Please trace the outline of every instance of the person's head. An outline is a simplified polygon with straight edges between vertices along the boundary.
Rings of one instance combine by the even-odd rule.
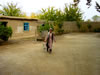
[[[50,27],[49,32],[52,33],[52,28],[51,29]]]

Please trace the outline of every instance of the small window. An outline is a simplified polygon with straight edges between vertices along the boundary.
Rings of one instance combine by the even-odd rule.
[[[29,31],[29,23],[24,23],[24,31]]]

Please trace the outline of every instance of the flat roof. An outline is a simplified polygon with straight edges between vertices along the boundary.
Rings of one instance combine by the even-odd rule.
[[[26,21],[24,20],[31,21],[38,21],[38,19],[29,18],[21,17],[8,16],[0,16],[0,19],[4,19],[13,20],[21,20]]]

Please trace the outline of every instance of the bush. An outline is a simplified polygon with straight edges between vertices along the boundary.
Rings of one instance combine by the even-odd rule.
[[[63,34],[64,32],[64,30],[58,27],[60,26],[56,25],[55,24],[54,29],[55,34],[60,35],[58,34]]]
[[[64,30],[63,29],[59,29],[58,32],[59,34],[63,34],[64,32]]]
[[[96,28],[95,30],[94,28],[94,32],[100,32],[100,28]]]
[[[13,36],[12,35],[12,28],[10,27],[0,26],[0,39],[5,40],[3,41],[8,41],[9,37]]]
[[[54,29],[52,24],[46,23],[44,24],[42,24],[42,25],[38,27],[38,31],[41,32],[47,30],[49,31],[50,28]]]
[[[77,21],[77,26],[80,30],[81,26],[81,23]]]
[[[63,21],[56,21],[56,23],[61,30],[63,26]]]
[[[62,30],[63,22],[64,21],[55,21],[54,24],[54,30],[55,34],[63,34],[64,32],[63,28]]]
[[[87,26],[89,30],[90,32],[92,27],[91,24],[88,24]]]

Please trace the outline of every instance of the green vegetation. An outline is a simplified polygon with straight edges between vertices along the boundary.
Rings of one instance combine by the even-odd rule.
[[[5,40],[3,41],[8,41],[9,37],[13,36],[12,35],[12,28],[10,27],[6,27],[2,25],[0,27],[0,39]]]
[[[96,28],[95,27],[94,32],[100,32],[100,28]]]
[[[89,30],[90,32],[92,27],[91,25],[90,22],[87,26]]]
[[[79,8],[74,6],[72,4],[68,6],[66,4],[64,10],[64,11],[59,10],[61,9],[55,9],[54,7],[50,7],[46,9],[42,9],[41,12],[41,13],[42,14],[38,15],[40,19],[48,21],[54,21],[54,26],[53,24],[54,28],[54,32],[58,34],[60,34],[64,32],[63,28],[62,30],[63,22],[64,21],[82,21],[83,19],[82,18],[82,14]],[[45,28],[45,26],[43,26],[41,30],[44,30]]]
[[[100,20],[98,20],[100,17],[100,16],[96,15],[95,14],[92,18],[93,21],[100,21]]]
[[[26,15],[26,13],[22,13],[21,9],[17,7],[17,4],[11,3],[7,3],[7,5],[6,6],[2,5],[1,4],[2,9],[0,10],[0,14],[4,15],[5,16],[12,16],[21,17],[25,17]]]
[[[65,6],[64,11],[62,11],[59,9],[54,9],[54,7],[50,7],[46,9],[42,9],[41,12],[41,14],[39,16],[40,19],[50,21],[58,21],[56,22],[63,21],[82,21],[82,14],[79,8],[72,5],[67,6],[65,3]]]
[[[70,6],[65,5],[64,14],[64,21],[82,21],[82,13],[80,9],[79,8],[72,5],[68,5]]]
[[[61,10],[59,9],[60,10],[53,8],[55,7],[50,7],[46,9],[43,9],[42,7],[41,14],[38,15],[40,19],[50,21],[55,21],[62,20],[63,19],[63,15]]]
[[[41,32],[47,30],[48,32],[50,28],[54,29],[52,24],[49,24],[49,22],[47,22],[43,24],[38,27],[38,31]]]
[[[77,26],[79,29],[80,31],[81,25],[82,27],[81,22],[77,21]]]
[[[54,24],[54,30],[55,34],[63,34],[64,32],[63,28],[62,30],[63,22],[62,21],[60,22],[61,21],[58,21],[54,22],[53,26]]]

